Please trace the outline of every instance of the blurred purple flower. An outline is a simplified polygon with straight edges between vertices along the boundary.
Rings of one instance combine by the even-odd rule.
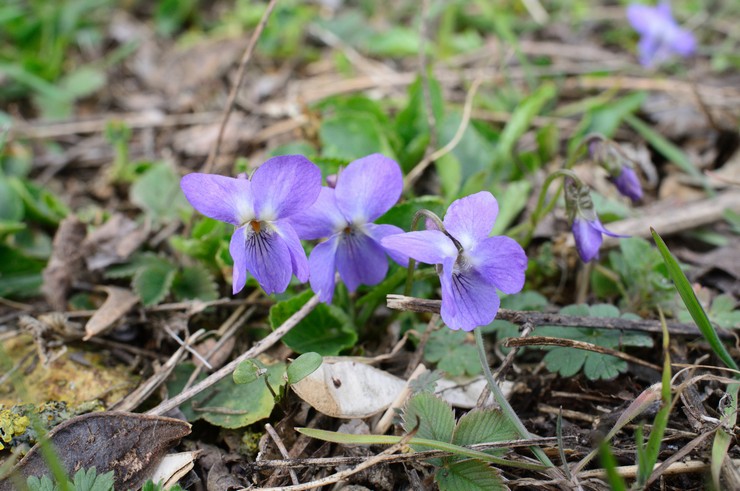
[[[587,186],[577,183],[571,178],[566,178],[565,185],[565,198],[566,208],[571,224],[576,247],[579,255],[584,262],[589,262],[598,258],[600,247],[603,241],[602,233],[614,237],[627,237],[609,231],[603,226],[593,208],[593,203],[590,196],[590,191]]]
[[[643,191],[638,177],[633,168],[627,165],[623,165],[621,169],[621,173],[616,177],[609,178],[621,194],[629,198],[634,202],[639,201],[643,195]]]
[[[635,4],[631,5],[627,8],[627,18],[631,25],[641,36],[638,46],[640,64],[650,67],[658,65],[668,60],[672,55],[677,54],[684,57],[688,57],[694,53],[696,48],[696,40],[691,32],[680,27],[672,16],[669,2],[664,1],[655,7]]]
[[[500,306],[497,289],[509,294],[520,292],[524,284],[527,260],[524,250],[515,240],[504,236],[488,237],[498,214],[498,201],[488,192],[480,192],[457,200],[450,205],[443,222],[446,233],[435,228],[386,237],[381,242],[386,248],[428,264],[435,264],[441,281],[442,291],[441,317],[448,327],[454,330],[462,329],[468,331],[493,321]]]
[[[232,282],[234,295],[242,290],[246,283],[247,271],[253,275],[267,294],[285,292],[293,273],[301,281],[305,282],[308,278],[308,261],[297,234],[287,219],[315,203],[321,188],[321,173],[317,166],[301,155],[288,155],[270,158],[254,172],[251,180],[247,179],[197,173],[188,174],[182,178],[181,186],[188,200],[196,210],[207,216],[237,226],[230,241],[230,253],[234,261]]]
[[[642,186],[633,166],[633,162],[622,149],[619,144],[598,134],[594,134],[587,137],[587,147],[590,155],[594,162],[603,167],[609,174],[609,179],[617,188],[621,194],[628,197],[634,202],[638,201],[642,198],[643,194]]]
[[[300,238],[308,240],[326,238],[327,240],[316,245],[309,258],[310,281],[311,287],[321,300],[328,303],[332,301],[335,285],[335,271],[339,272],[340,277],[350,291],[355,291],[360,284],[375,285],[385,278],[388,268],[387,251],[379,244],[382,238],[392,234],[400,234],[404,230],[392,225],[380,225],[372,223],[392,207],[398,200],[402,192],[403,180],[401,170],[395,161],[380,154],[373,154],[352,162],[339,174],[334,187],[322,187],[319,197],[309,209],[291,218],[291,222]],[[394,260],[407,264],[407,257],[391,254]]]

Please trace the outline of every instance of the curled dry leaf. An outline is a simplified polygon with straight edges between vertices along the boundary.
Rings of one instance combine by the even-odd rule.
[[[292,386],[297,395],[321,413],[338,418],[365,418],[385,410],[394,400],[405,385],[405,381],[377,368],[361,363],[349,361],[339,361],[331,364],[325,361],[316,371]]]
[[[150,478],[155,483],[163,482],[163,488],[168,488],[172,486],[188,473],[194,466],[194,461],[201,452],[197,450],[191,451],[168,454],[161,461]]]
[[[41,290],[49,304],[56,310],[66,310],[67,297],[73,283],[80,278],[85,271],[84,262],[85,250],[80,246],[86,234],[86,226],[73,215],[69,215],[61,222],[53,240],[52,253],[47,266],[43,272],[43,284]]]
[[[95,467],[99,475],[113,470],[115,480],[114,489],[138,489],[150,476],[169,449],[190,433],[190,425],[177,419],[124,412],[99,412],[87,414],[70,419],[51,430],[48,436],[62,467],[68,475],[73,475],[78,469]],[[23,482],[30,476],[51,475],[37,443],[11,471]],[[7,477],[0,481],[0,491],[14,491],[14,478]]]
[[[124,288],[116,287],[104,287],[99,288],[106,292],[108,296],[103,304],[96,311],[85,326],[85,335],[83,340],[87,340],[94,336],[99,334],[109,328],[132,308],[139,301],[139,297],[129,290]]]
[[[85,257],[87,268],[91,271],[101,270],[112,264],[123,262],[144,243],[150,232],[150,225],[147,220],[143,225],[119,213],[114,213],[105,223],[89,234],[85,239],[83,247],[88,253]]]

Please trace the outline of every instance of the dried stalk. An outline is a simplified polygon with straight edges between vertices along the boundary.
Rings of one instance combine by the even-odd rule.
[[[549,326],[581,327],[638,331],[657,333],[662,332],[660,321],[644,319],[634,320],[619,318],[606,318],[562,315],[557,313],[550,313],[531,311],[519,311],[499,308],[496,319],[506,320],[518,325],[522,325],[528,322],[536,326],[551,325]],[[387,298],[387,308],[416,312],[440,313],[441,300],[428,300],[400,295],[390,294]],[[694,325],[675,322],[667,323],[669,333],[674,335],[701,336],[700,332]],[[719,336],[728,339],[733,337],[723,329],[718,329]]]

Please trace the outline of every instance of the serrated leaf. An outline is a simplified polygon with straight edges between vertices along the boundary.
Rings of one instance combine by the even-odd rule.
[[[455,331],[448,329],[441,329],[432,333],[424,349],[424,359],[430,362],[437,363],[437,368],[454,377],[464,375],[476,375],[482,372],[476,348],[474,344],[467,342],[468,334],[463,331]]]
[[[138,268],[132,280],[132,286],[144,306],[152,306],[162,301],[168,294],[172,285],[177,269],[173,264],[163,258],[158,261]]]
[[[440,468],[435,475],[435,479],[439,487],[440,491],[490,491],[503,490],[507,489],[504,485],[497,470],[484,462],[471,459],[453,463],[448,466]]]
[[[443,442],[451,442],[455,424],[453,409],[443,400],[430,393],[420,393],[411,397],[404,408],[403,417],[403,426],[405,431],[409,432],[418,427],[415,437],[433,440]]]
[[[565,378],[575,375],[582,369],[589,380],[612,379],[627,370],[628,365],[625,361],[610,355],[572,348],[562,347],[544,348],[549,350],[543,360],[548,370],[558,373]],[[536,335],[555,337],[580,341],[608,348],[615,349],[626,346],[653,347],[653,338],[643,333],[629,332],[625,333],[615,330],[553,326],[544,326],[534,330]],[[559,311],[563,315],[594,317],[620,317],[618,308],[604,303],[590,306],[583,304],[565,306]],[[621,318],[631,318],[633,314],[623,314]]]
[[[114,489],[114,472],[110,471],[101,475],[97,475],[95,468],[94,467],[87,469],[87,472],[83,469],[78,470],[74,476],[73,483],[75,491],[110,491]]]
[[[172,292],[177,300],[198,299],[204,301],[214,300],[218,298],[218,288],[211,272],[200,264],[194,264],[196,265],[184,267],[176,276],[172,285]]]
[[[297,353],[316,352],[323,356],[338,355],[342,350],[352,347],[357,340],[357,334],[348,316],[340,309],[332,305],[320,303],[301,321],[282,338],[283,342]],[[303,306],[314,293],[308,290],[301,294],[287,300],[281,301],[271,307],[269,317],[271,326],[274,330]]]
[[[503,414],[500,410],[488,409],[473,410],[462,416],[458,422],[453,434],[452,443],[462,446],[466,446],[481,443],[486,443],[504,441],[510,440],[518,438],[519,434],[517,430]]]
[[[153,165],[131,186],[130,195],[131,202],[137,205],[156,221],[170,221],[178,218],[180,211],[190,208],[180,187],[180,176],[167,165],[163,164]]]
[[[287,378],[287,382],[292,385],[298,382],[317,370],[323,361],[323,357],[317,353],[313,352],[308,352],[301,355],[292,362],[289,365],[286,371]]]
[[[40,478],[36,476],[29,476],[27,479],[27,485],[30,491],[57,491],[58,487],[54,483],[49,476],[43,476]]]

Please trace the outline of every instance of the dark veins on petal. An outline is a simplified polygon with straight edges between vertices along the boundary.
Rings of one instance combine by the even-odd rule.
[[[260,222],[254,220],[250,222],[251,228],[246,230],[246,246],[248,249],[255,250],[257,256],[264,257],[272,250],[272,237],[273,233],[267,228],[262,226]]]

